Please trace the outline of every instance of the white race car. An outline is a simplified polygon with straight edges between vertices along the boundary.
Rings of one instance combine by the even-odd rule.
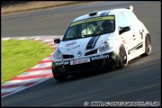
[[[79,17],[73,20],[62,39],[62,40],[56,38],[53,42],[59,44],[52,56],[52,70],[55,80],[65,80],[68,75],[77,73],[97,70],[111,68],[123,68],[127,66],[129,61],[139,56],[147,56],[151,54],[151,41],[150,37],[149,32],[142,22],[139,20],[133,12],[133,6],[129,6],[128,8],[119,8],[100,11],[92,12],[88,14]]]

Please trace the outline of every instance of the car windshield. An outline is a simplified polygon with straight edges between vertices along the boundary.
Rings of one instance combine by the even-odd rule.
[[[94,36],[98,36],[103,34],[110,33],[114,32],[115,28],[115,20],[114,16],[106,16],[102,17],[97,17],[88,19],[75,22],[71,23],[67,30],[63,39],[63,41],[68,40],[83,38]]]

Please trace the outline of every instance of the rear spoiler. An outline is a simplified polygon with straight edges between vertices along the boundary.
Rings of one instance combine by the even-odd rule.
[[[133,6],[131,5],[126,9],[128,9],[132,11],[133,11]]]
[[[125,7],[115,8],[108,9],[108,10],[117,9],[128,9],[132,11],[133,11],[133,6],[131,4],[129,7]]]

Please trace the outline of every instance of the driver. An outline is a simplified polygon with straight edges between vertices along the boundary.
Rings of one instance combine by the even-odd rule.
[[[102,23],[103,33],[112,32],[114,28],[114,27],[111,21],[107,20]]]

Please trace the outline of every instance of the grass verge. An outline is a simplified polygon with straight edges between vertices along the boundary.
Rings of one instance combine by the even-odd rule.
[[[28,69],[32,67],[49,55],[54,49],[51,47],[43,43],[31,40],[8,40],[6,41],[1,41],[1,83],[3,83],[18,75],[23,73]]]

